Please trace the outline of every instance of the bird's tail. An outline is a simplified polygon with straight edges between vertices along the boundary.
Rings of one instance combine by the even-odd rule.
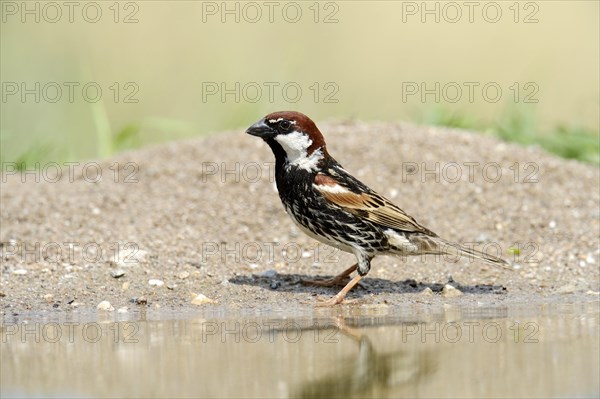
[[[482,260],[493,266],[505,269],[512,270],[512,268],[507,261],[496,256],[488,254],[484,252],[448,241],[436,236],[423,235],[421,236],[413,236],[410,240],[418,249],[417,254],[448,255],[453,260],[459,260],[465,258],[471,261],[475,259]]]
[[[509,263],[505,260],[496,256],[464,246],[442,240],[446,243],[448,250],[446,254],[450,255],[454,255],[465,256],[471,260],[474,258],[480,259],[493,266],[512,270],[512,268]]]

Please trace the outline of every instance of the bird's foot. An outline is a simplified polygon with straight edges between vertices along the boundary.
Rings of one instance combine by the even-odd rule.
[[[345,296],[340,296],[339,294],[327,300],[321,300],[321,299],[317,302],[315,306],[318,307],[330,307],[334,306],[343,302]]]
[[[333,306],[342,302],[348,293],[355,285],[359,283],[363,276],[357,275],[348,283],[346,285],[339,293],[329,300],[325,301],[318,302],[316,306],[321,307],[329,307]]]

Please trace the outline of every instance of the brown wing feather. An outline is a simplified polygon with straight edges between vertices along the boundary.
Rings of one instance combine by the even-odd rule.
[[[435,235],[434,233],[417,223],[415,219],[408,215],[401,209],[385,198],[374,192],[369,193],[365,192],[358,194],[350,191],[338,192],[334,192],[323,190],[319,190],[322,195],[329,201],[343,208],[349,212],[386,227],[412,232],[421,232],[430,235]]]

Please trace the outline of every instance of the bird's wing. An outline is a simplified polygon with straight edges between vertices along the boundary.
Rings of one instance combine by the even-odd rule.
[[[419,224],[414,218],[407,214],[401,209],[385,198],[372,190],[346,172],[338,169],[335,177],[324,173],[319,173],[315,176],[313,187],[329,202],[355,215],[366,219],[385,227],[411,232],[420,232],[430,235],[436,235]],[[342,172],[344,176],[340,176]]]

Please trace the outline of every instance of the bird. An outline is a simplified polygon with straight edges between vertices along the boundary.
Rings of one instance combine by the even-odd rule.
[[[356,256],[356,263],[330,280],[306,280],[305,284],[327,287],[344,286],[337,294],[328,300],[319,302],[317,306],[332,306],[343,302],[349,291],[361,281],[370,271],[372,258],[379,255],[413,256],[427,254],[475,257],[497,267],[509,268],[508,261],[446,240],[419,223],[415,219],[389,200],[376,192],[346,171],[328,152],[324,137],[316,125],[308,116],[296,111],[278,111],[267,115],[249,127],[245,133],[261,138],[271,149],[275,158],[275,178],[278,194],[286,212],[301,231],[320,242]],[[349,277],[355,270],[358,274],[348,281]]]

